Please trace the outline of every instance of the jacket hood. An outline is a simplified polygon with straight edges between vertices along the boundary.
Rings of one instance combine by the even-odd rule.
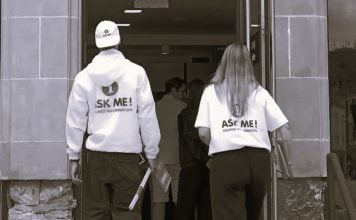
[[[88,65],[87,70],[90,79],[96,84],[102,86],[107,86],[111,85],[114,81],[119,79],[124,72],[123,70],[125,65],[122,65],[128,61],[121,52],[115,49],[110,49],[102,51],[97,55],[93,58],[92,62]]]

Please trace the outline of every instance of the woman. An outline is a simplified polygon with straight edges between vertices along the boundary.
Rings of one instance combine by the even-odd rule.
[[[204,87],[204,81],[198,79],[194,79],[188,84],[189,92],[188,105],[178,116],[179,146],[179,156],[181,168],[178,189],[178,197],[175,220],[194,220],[195,209],[197,209],[197,220],[212,220],[211,213],[209,182],[209,170],[206,165],[209,159],[208,152],[208,146],[203,143],[199,138],[198,131],[194,128],[194,124],[198,110],[200,100]]]
[[[210,166],[210,185],[213,219],[218,220],[245,219],[252,220],[259,219],[264,197],[269,186],[270,172],[270,156],[271,146],[267,132],[277,130],[281,138],[286,141],[290,139],[290,134],[288,128],[288,120],[270,95],[255,79],[249,51],[244,45],[234,43],[227,47],[211,83],[203,92],[195,125],[199,130],[199,135],[203,142],[209,145],[209,155],[213,157]]]

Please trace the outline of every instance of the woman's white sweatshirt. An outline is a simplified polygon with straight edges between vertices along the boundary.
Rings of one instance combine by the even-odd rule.
[[[95,56],[91,63],[75,77],[74,82],[68,102],[66,121],[66,126],[67,152],[71,160],[79,159],[83,140],[83,136],[86,130],[89,135],[86,142],[86,148],[94,151],[109,152],[134,153],[141,153],[144,145],[144,150],[148,159],[155,159],[159,151],[158,146],[160,139],[160,133],[155,110],[155,105],[150,86],[145,70],[140,66],[126,59],[121,52],[115,49],[110,49],[101,52]]]

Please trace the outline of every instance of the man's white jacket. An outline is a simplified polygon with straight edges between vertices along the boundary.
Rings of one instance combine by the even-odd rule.
[[[148,159],[155,159],[158,153],[158,146],[160,139],[160,133],[155,110],[155,105],[150,86],[145,70],[140,66],[126,59],[121,52],[115,49],[109,49],[99,53],[86,68],[76,75],[69,99],[66,118],[66,126],[67,152],[71,160],[79,159],[83,140],[83,136],[86,130],[89,136],[86,142],[86,148],[95,151],[107,152],[140,153],[144,150]]]

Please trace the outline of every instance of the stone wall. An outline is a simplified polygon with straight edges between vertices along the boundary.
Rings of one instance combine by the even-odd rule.
[[[326,182],[322,177],[326,177],[326,154],[330,152],[329,97],[328,64],[327,19],[327,0],[276,0],[275,4],[276,50],[276,99],[289,120],[293,138],[289,153],[293,168],[294,176],[299,177],[292,180],[278,180],[278,220],[291,219],[324,219],[324,198]]]
[[[284,180],[282,179],[278,180],[278,220],[308,219],[317,220],[323,220],[325,217],[325,199],[326,179],[322,178],[299,178],[291,180]]]
[[[68,95],[70,90],[71,81],[80,68],[80,0],[1,0],[1,62],[0,85],[0,180],[13,180],[10,186],[10,195],[9,220],[72,219],[72,211],[76,204],[70,183],[66,181],[55,181],[68,178],[68,164],[66,152],[65,131],[65,115]]]
[[[290,148],[290,155],[293,166],[295,176],[300,177],[326,177],[326,155],[330,150],[329,99],[328,66],[327,18],[327,0],[276,0],[276,15],[275,19],[276,33],[276,99],[289,120],[293,138]]]
[[[80,68],[79,58],[80,46],[79,16],[80,0],[33,0],[29,1],[19,0],[1,0],[1,12],[1,63],[0,86],[0,179],[66,179],[68,175],[65,134],[65,117],[67,102],[71,81]]]
[[[9,203],[11,207],[9,207],[9,220],[59,220],[72,220],[73,218],[72,213],[77,204],[76,199],[74,200],[72,186],[70,181],[13,181],[9,187]]]

